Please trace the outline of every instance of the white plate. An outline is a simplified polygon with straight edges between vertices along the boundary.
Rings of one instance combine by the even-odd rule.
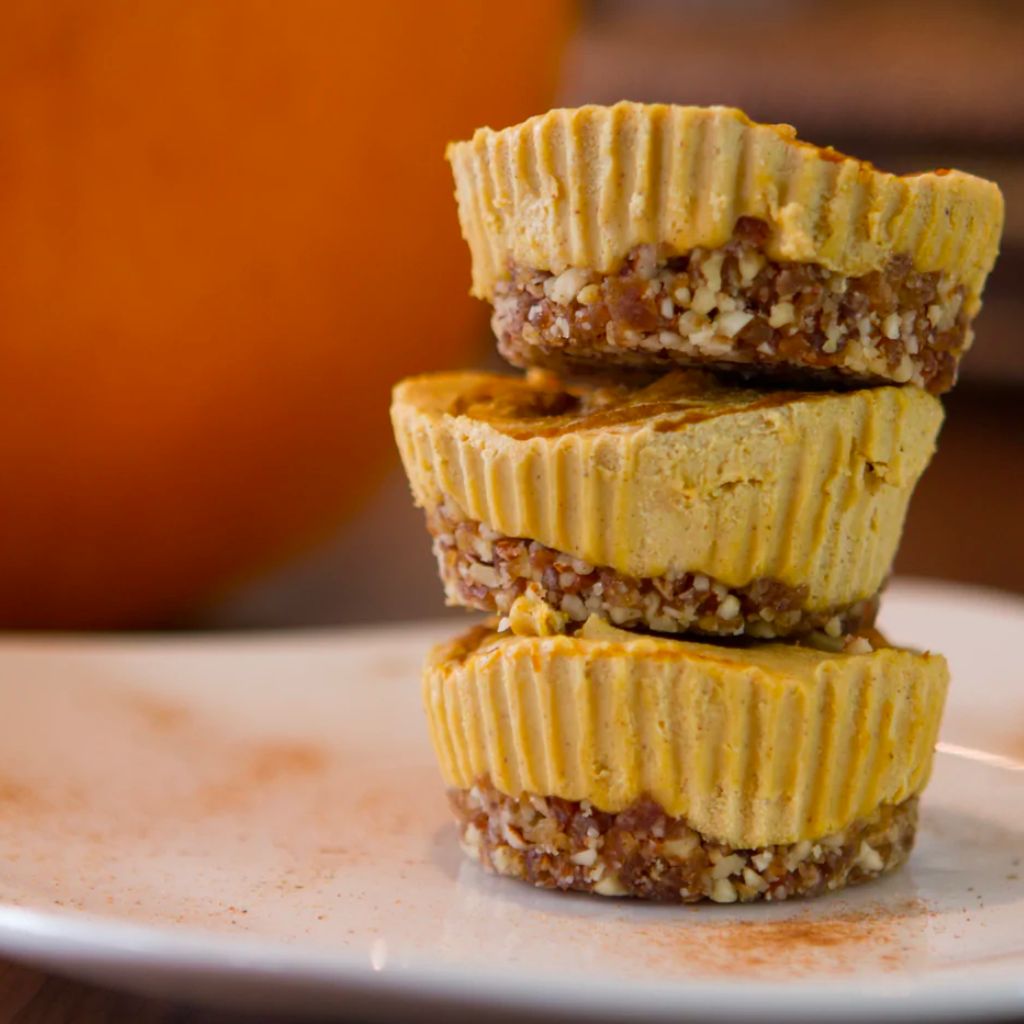
[[[459,856],[419,711],[418,667],[426,644],[452,626],[378,629],[344,634],[290,634],[174,639],[7,639],[0,646],[0,954],[124,989],[247,1008],[419,1016],[494,1011],[589,1020],[623,1017],[664,1019],[974,1017],[1024,1011],[1024,673],[1019,652],[1024,630],[1024,602],[976,590],[904,584],[891,588],[883,619],[895,640],[945,650],[955,680],[918,848],[909,867],[884,882],[816,901],[764,906],[679,908],[548,893],[487,876]]]

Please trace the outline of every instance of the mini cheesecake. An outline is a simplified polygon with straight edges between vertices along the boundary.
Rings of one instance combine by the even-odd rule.
[[[996,258],[1003,220],[1003,199],[996,184],[952,169],[897,177],[830,149],[801,142],[789,125],[757,125],[736,109],[623,104],[556,110],[500,131],[485,129],[449,148],[462,231],[472,254],[472,293],[494,304],[493,323],[503,355],[517,365],[569,370],[596,365],[659,367],[699,364],[737,369],[758,376],[915,384],[938,394],[954,385],[960,358],[970,345],[983,286]]]
[[[536,587],[570,627],[597,613],[616,625],[659,632],[775,638],[822,630],[835,638],[870,625],[897,546],[911,493],[933,450],[942,415],[940,403],[920,388],[887,386],[850,392],[758,391],[728,386],[705,372],[689,370],[649,379],[567,385],[550,375],[533,371],[526,379],[480,373],[435,374],[406,380],[395,388],[392,409],[394,429],[415,500],[425,509],[449,602],[504,614],[527,589]]]
[[[731,647],[628,633],[593,617],[573,635],[552,632],[551,612],[521,611],[518,601],[507,633],[483,625],[432,652],[424,673],[424,697],[431,734],[466,853],[492,871],[546,887],[683,902],[776,900],[817,894],[870,879],[901,864],[909,854],[915,834],[918,797],[927,782],[949,675],[942,657],[892,648],[875,632],[852,638],[840,652],[781,643]]]

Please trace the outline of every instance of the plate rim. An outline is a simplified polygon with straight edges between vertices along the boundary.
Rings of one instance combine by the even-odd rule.
[[[55,973],[94,978],[122,967],[176,977],[211,977],[236,982],[261,977],[322,986],[339,996],[370,998],[383,1012],[387,1006],[419,1002],[455,1006],[471,1003],[505,1011],[544,1015],[568,1014],[574,1019],[618,1020],[639,1014],[650,1020],[696,1020],[715,1015],[746,1021],[773,1019],[820,1021],[823,1010],[834,1020],[859,1020],[882,1013],[887,1020],[978,1020],[1020,1012],[1024,1004],[1024,974],[1014,981],[1008,971],[953,965],[943,971],[893,973],[881,987],[875,979],[855,975],[823,982],[765,981],[749,978],[644,982],[639,997],[635,987],[596,976],[585,993],[574,983],[548,974],[533,974],[527,988],[515,970],[474,969],[471,976],[454,964],[426,964],[408,956],[401,966],[375,968],[369,959],[341,952],[326,953],[304,944],[273,943],[243,935],[215,934],[189,928],[167,929],[131,923],[102,915],[40,910],[3,904],[0,908],[0,953],[25,964],[50,965],[59,956],[60,967],[46,967]],[[995,957],[992,964],[1022,962],[1021,955]]]

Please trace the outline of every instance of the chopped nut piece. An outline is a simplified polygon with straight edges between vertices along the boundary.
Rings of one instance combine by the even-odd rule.
[[[768,884],[765,879],[750,868],[743,868],[743,880],[744,884],[758,893],[764,892],[768,888]]]
[[[736,854],[721,857],[714,865],[712,872],[712,877],[716,879],[722,879],[727,878],[732,875],[741,873],[746,862],[744,857]]]
[[[874,648],[869,639],[863,636],[857,636],[849,639],[844,648],[845,652],[849,654],[868,654],[872,652]]]
[[[733,339],[753,318],[753,314],[745,311],[733,311],[720,315],[715,322],[716,329],[728,337]]]
[[[594,892],[600,895],[607,896],[621,896],[628,895],[628,890],[621,883],[616,875],[605,875],[594,885]]]
[[[719,878],[714,881],[710,894],[711,900],[718,903],[729,903],[736,902],[738,898],[737,891],[731,882],[725,878]]]
[[[570,268],[558,276],[545,281],[544,292],[547,297],[559,305],[567,305],[575,299],[579,292],[588,282],[590,275],[588,271],[578,268]]]
[[[780,301],[773,305],[770,311],[769,320],[769,326],[776,328],[781,327],[794,321],[794,308],[792,303],[787,301]]]
[[[861,842],[856,862],[859,867],[866,871],[880,871],[883,863],[881,855],[865,840]]]
[[[662,846],[662,851],[666,856],[678,859],[684,859],[696,849],[699,845],[699,838],[697,834],[692,832],[680,838],[666,840]]]

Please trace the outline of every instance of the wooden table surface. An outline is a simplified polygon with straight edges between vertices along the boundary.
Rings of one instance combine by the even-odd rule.
[[[298,1020],[274,1016],[227,1013],[194,1008],[112,992],[0,961],[0,1024],[120,1024],[125,1021],[134,1024],[260,1024],[299,1024]],[[1004,1024],[1024,1024],[1021,1019]]]
[[[276,1016],[228,1013],[201,1009],[119,993],[62,978],[0,960],[0,1024],[159,1024],[287,1024],[295,1024],[293,1019]]]
[[[0,1022],[6,1024],[63,1024],[69,1022],[92,1024],[130,1020],[145,1024],[160,1021],[202,1021],[202,1015],[182,1014],[168,1006],[136,998],[109,993],[99,989],[47,975],[43,972],[0,961]]]

